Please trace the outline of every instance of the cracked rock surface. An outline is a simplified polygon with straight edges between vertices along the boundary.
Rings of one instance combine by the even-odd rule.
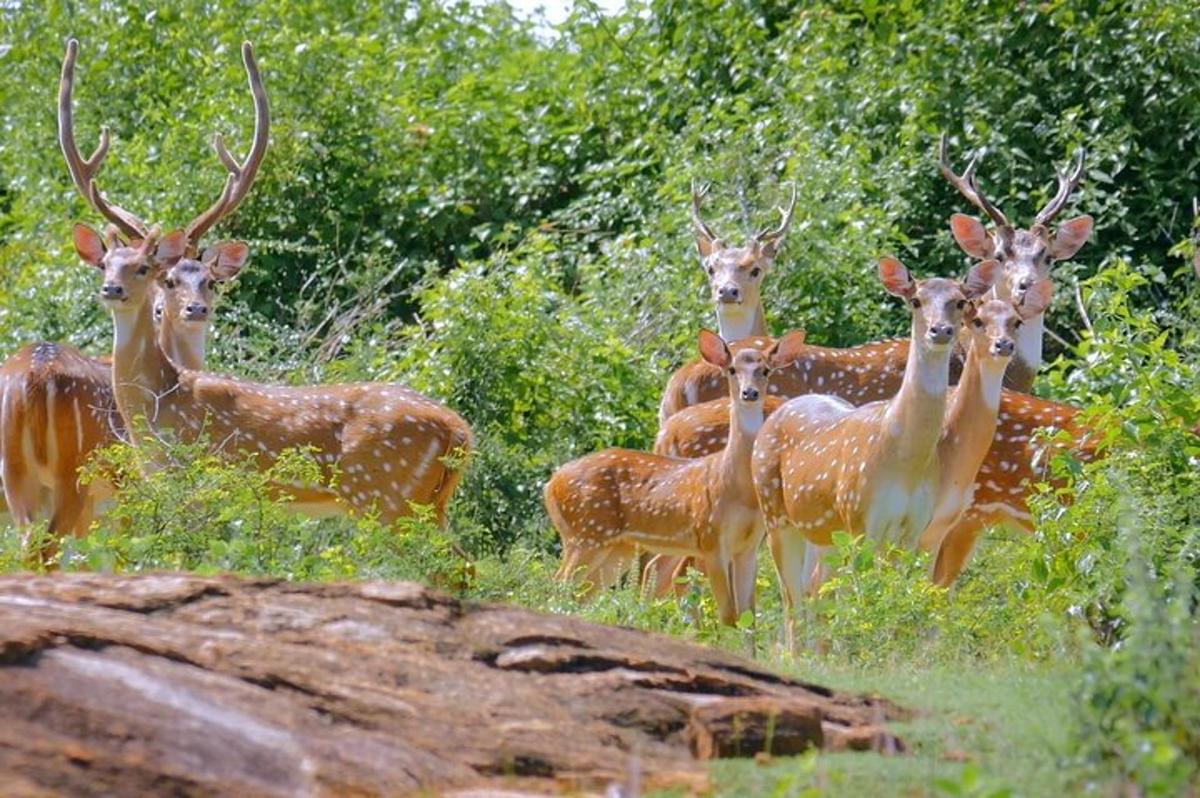
[[[699,792],[707,786],[706,758],[796,753],[813,746],[899,752],[903,745],[884,725],[904,713],[887,701],[833,691],[776,675],[737,656],[663,636],[504,606],[473,604],[409,583],[297,584],[269,580],[168,574],[135,575],[61,574],[0,577],[0,779],[5,795],[446,795],[592,793],[636,780],[643,789],[672,785]]]

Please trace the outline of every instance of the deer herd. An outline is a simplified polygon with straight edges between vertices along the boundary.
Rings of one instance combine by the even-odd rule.
[[[1000,523],[1031,531],[1028,497],[1045,472],[1044,448],[1034,433],[1047,427],[1063,431],[1075,456],[1090,460],[1096,452],[1076,409],[1029,394],[1042,360],[1043,320],[1054,292],[1050,266],[1075,255],[1092,234],[1093,220],[1086,215],[1051,226],[1083,178],[1083,152],[1071,170],[1058,172],[1058,190],[1028,229],[1019,229],[983,194],[975,175],[978,153],[960,176],[951,168],[944,137],[939,152],[940,173],[994,224],[992,228],[963,213],[951,217],[951,233],[965,253],[977,261],[963,279],[915,278],[896,258],[881,258],[877,273],[885,291],[904,301],[911,315],[910,337],[841,349],[811,345],[801,330],[773,339],[766,330],[762,288],[795,215],[795,191],[780,223],[737,247],[717,235],[701,214],[708,186],[693,185],[691,212],[694,235],[716,310],[718,333],[700,332],[700,357],[669,377],[660,408],[660,428],[653,453],[616,449],[585,456],[560,468],[547,484],[544,502],[564,548],[559,577],[583,579],[589,593],[611,584],[643,554],[642,586],[657,593],[669,591],[688,562],[707,576],[722,621],[732,623],[753,607],[758,551],[766,537],[783,592],[789,641],[794,639],[794,607],[823,583],[826,551],[838,531],[932,554],[932,579],[948,587],[962,571],[983,529]]]
[[[759,548],[766,537],[792,624],[793,609],[827,579],[824,553],[837,531],[931,553],[933,581],[949,586],[962,571],[983,529],[1000,524],[1031,530],[1028,497],[1046,468],[1037,429],[1055,428],[1082,459],[1096,455],[1077,410],[1030,394],[1042,357],[1043,319],[1054,293],[1052,263],[1072,258],[1093,232],[1088,215],[1052,225],[1083,178],[1083,151],[1071,170],[1058,172],[1058,191],[1027,228],[1018,228],[984,194],[976,177],[977,153],[960,175],[951,168],[944,137],[939,152],[939,171],[992,225],[959,213],[949,219],[953,239],[975,263],[963,278],[915,277],[895,258],[881,258],[877,274],[884,290],[904,303],[912,319],[909,337],[844,348],[818,347],[797,330],[775,339],[768,334],[762,289],[795,218],[795,190],[778,226],[762,230],[740,247],[719,236],[702,216],[707,186],[693,185],[690,220],[716,311],[717,331],[699,333],[699,358],[676,371],[665,385],[654,452],[611,448],[563,465],[545,485],[545,508],[562,541],[561,580],[580,580],[591,593],[613,584],[640,559],[645,590],[667,593],[690,562],[706,575],[722,621],[732,623],[753,607]],[[257,384],[210,374],[203,368],[217,285],[234,279],[249,259],[246,243],[203,239],[247,197],[266,154],[270,124],[268,97],[249,43],[241,49],[254,104],[255,132],[249,154],[240,162],[215,135],[214,148],[229,177],[218,199],[186,226],[166,232],[111,202],[95,181],[111,145],[107,128],[90,158],[77,149],[73,121],[73,86],[78,44],[70,40],[62,66],[58,110],[60,143],[74,187],[108,225],[102,232],[78,223],[72,237],[80,258],[99,273],[101,301],[113,318],[112,360],[95,360],[66,345],[43,343],[24,348],[0,366],[0,473],[9,510],[19,528],[47,520],[49,545],[30,545],[32,557],[45,561],[63,536],[85,534],[114,485],[80,481],[80,470],[96,450],[121,439],[140,447],[153,438],[202,441],[266,470],[283,451],[305,446],[327,477],[320,484],[276,486],[296,509],[310,514],[376,513],[385,523],[431,505],[442,525],[473,443],[471,427],[454,411],[405,387],[381,383],[295,386]]]
[[[249,249],[244,242],[220,241],[201,246],[208,230],[235,210],[248,194],[266,154],[270,124],[269,101],[250,44],[241,49],[255,106],[255,133],[250,153],[239,163],[217,134],[213,147],[229,174],[219,199],[185,227],[166,233],[110,201],[95,180],[111,144],[106,128],[94,153],[85,159],[75,144],[72,100],[78,43],[71,39],[62,66],[58,114],[60,143],[74,186],[109,226],[102,233],[79,223],[72,232],[79,257],[101,275],[100,300],[113,317],[114,339],[111,361],[92,360],[69,346],[43,343],[24,348],[0,367],[0,473],[9,510],[16,524],[27,529],[39,517],[48,521],[49,546],[31,547],[34,559],[46,560],[60,537],[88,531],[98,502],[113,492],[113,485],[80,482],[79,469],[97,449],[123,438],[137,445],[154,438],[194,441],[202,438],[232,456],[251,459],[265,470],[286,450],[304,448],[317,460],[325,477],[318,483],[275,486],[297,511],[318,515],[371,512],[386,523],[411,513],[416,505],[432,506],[441,525],[473,442],[470,426],[451,409],[402,386],[378,383],[304,386],[261,385],[213,375],[203,370],[216,285],[233,279],[248,261]]]

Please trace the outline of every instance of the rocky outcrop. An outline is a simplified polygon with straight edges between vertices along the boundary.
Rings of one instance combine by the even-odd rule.
[[[773,674],[746,660],[676,639],[505,606],[467,603],[409,583],[316,584],[170,574],[121,576],[69,575],[0,577],[0,781],[7,795],[212,795],[364,795],[598,792],[677,785],[701,791],[707,782],[706,758],[796,753],[813,746],[898,751],[902,745],[882,725],[900,713],[885,701],[840,693]]]

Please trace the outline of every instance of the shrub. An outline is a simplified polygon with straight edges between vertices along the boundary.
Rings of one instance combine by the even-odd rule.
[[[439,530],[427,508],[388,527],[369,517],[311,520],[293,511],[277,486],[299,483],[310,485],[324,484],[321,468],[306,451],[285,451],[269,469],[259,470],[251,459],[231,460],[215,455],[205,443],[183,444],[146,440],[139,449],[117,443],[101,451],[85,471],[84,479],[103,478],[121,486],[106,513],[86,538],[65,541],[60,556],[62,568],[113,571],[168,569],[206,572],[227,571],[300,580],[328,580],[358,578],[403,578],[424,580],[451,586],[460,584],[467,575],[465,563],[455,552],[452,540]],[[146,474],[147,462],[156,465]]]
[[[1110,647],[1093,647],[1084,659],[1084,678],[1079,692],[1082,710],[1078,719],[1077,747],[1083,762],[1143,788],[1148,795],[1183,795],[1200,780],[1200,618],[1196,617],[1200,594],[1200,529],[1193,526],[1184,547],[1164,552],[1158,549],[1153,534],[1147,538],[1143,510],[1134,510],[1132,494],[1123,495],[1115,545],[1124,566],[1119,574],[1124,577],[1120,603],[1116,608],[1119,640]],[[1170,517],[1156,519],[1159,523],[1175,521]]]

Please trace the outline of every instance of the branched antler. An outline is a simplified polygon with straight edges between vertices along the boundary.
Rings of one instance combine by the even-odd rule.
[[[199,240],[212,226],[235,210],[252,187],[265,154],[269,138],[270,116],[268,98],[254,57],[253,48],[249,42],[245,42],[242,47],[243,58],[255,104],[255,129],[252,147],[244,162],[240,163],[228,150],[220,133],[214,134],[213,145],[218,157],[230,174],[221,194],[215,203],[191,222],[185,229],[189,250],[198,250]]]
[[[95,179],[108,153],[111,141],[109,128],[103,126],[98,146],[89,158],[82,158],[74,136],[73,98],[74,72],[79,43],[73,38],[68,41],[61,72],[58,109],[59,141],[73,181],[78,191],[90,205],[128,237],[138,239],[146,238],[147,224],[131,212],[109,202],[96,183]]]
[[[761,230],[754,236],[755,241],[761,245],[776,244],[786,235],[794,219],[797,197],[797,190],[794,181],[791,186],[791,196],[787,209],[780,208],[781,218],[780,224],[775,228],[768,227]]]
[[[692,185],[691,208],[691,218],[696,232],[712,242],[718,241],[719,237],[703,219],[700,211],[702,202],[709,192],[712,186],[711,182],[699,182],[693,178]]]
[[[1049,203],[1036,215],[1034,225],[1044,227],[1058,215],[1066,205],[1071,195],[1078,187],[1083,178],[1086,153],[1085,149],[1081,147],[1076,151],[1076,164],[1074,169],[1070,171],[1056,169],[1058,181],[1058,190]]]
[[[1011,224],[1002,211],[988,200],[978,185],[975,174],[976,169],[983,155],[982,150],[974,153],[961,176],[955,173],[949,162],[947,139],[943,132],[939,145],[939,168],[942,175],[969,201],[988,215],[998,227],[1011,228]]]

